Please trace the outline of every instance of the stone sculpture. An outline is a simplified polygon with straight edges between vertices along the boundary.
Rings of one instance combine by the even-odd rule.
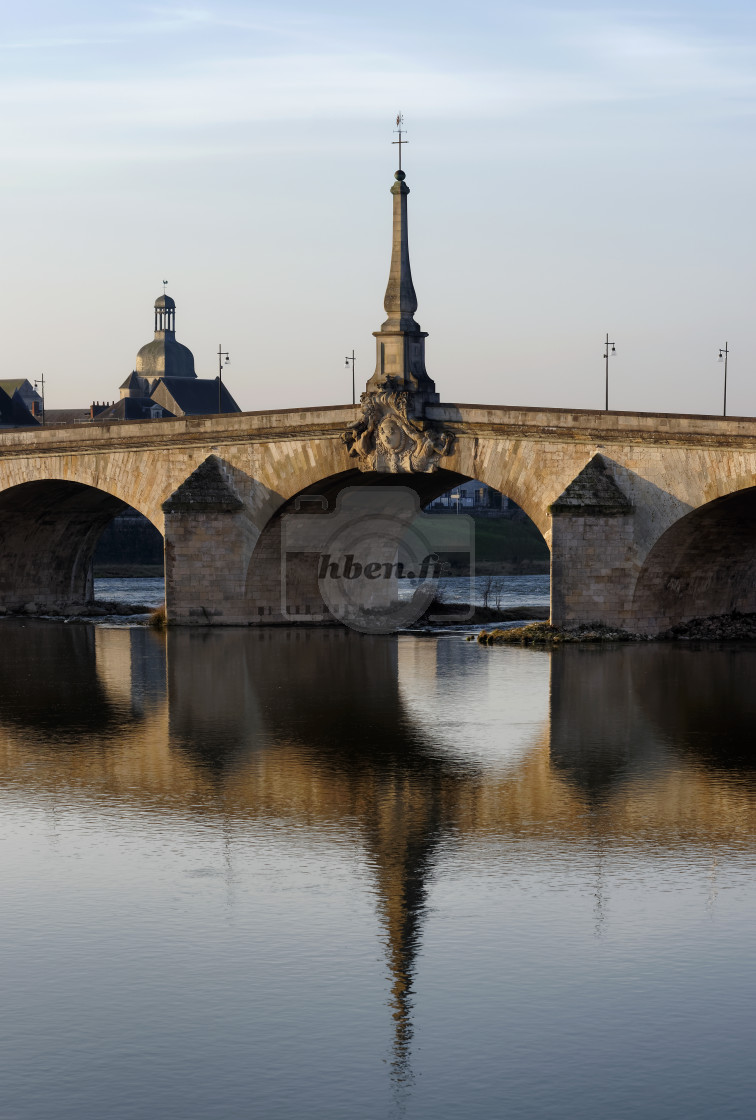
[[[393,474],[404,473],[431,473],[437,470],[442,457],[450,453],[453,441],[453,435],[440,429],[417,423],[409,417],[410,392],[398,390],[390,384],[378,392],[362,394],[363,417],[342,435],[352,457],[356,458],[359,470]]]

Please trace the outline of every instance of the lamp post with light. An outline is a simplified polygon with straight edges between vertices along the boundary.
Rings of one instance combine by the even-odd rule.
[[[605,410],[609,411],[609,360],[610,352],[613,356],[616,352],[615,344],[609,340],[608,332],[606,335],[604,356],[605,362]]]
[[[219,368],[218,383],[218,413],[222,413],[222,399],[221,395],[222,391],[222,376],[223,366],[228,364],[230,360],[229,352],[222,352],[222,344],[219,344],[218,355]]]
[[[719,349],[719,354],[718,361],[724,363],[724,384],[723,407],[723,416],[726,416],[727,390],[727,379],[728,359],[729,351],[728,344],[726,341],[725,347]]]
[[[41,373],[40,378],[34,381],[34,388],[39,392],[41,387],[40,397],[41,395],[41,402],[42,424],[45,425],[45,378],[44,373]]]
[[[347,356],[345,359],[345,367],[348,369],[351,363],[352,383],[352,404],[356,405],[355,380],[355,352],[353,349],[351,356]]]

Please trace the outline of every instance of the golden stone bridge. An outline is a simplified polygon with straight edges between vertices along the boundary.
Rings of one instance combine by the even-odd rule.
[[[92,597],[92,555],[106,523],[126,505],[138,510],[165,535],[167,612],[172,623],[226,625],[281,621],[281,595],[277,554],[281,515],[303,492],[332,498],[342,487],[386,481],[382,473],[356,470],[341,434],[360,414],[353,406],[3,432],[0,438],[0,524],[2,528],[0,606],[72,610]],[[466,478],[478,479],[510,496],[533,519],[551,549],[551,616],[554,623],[600,622],[653,632],[692,617],[756,609],[756,420],[436,404],[426,410],[456,437],[442,468],[430,473],[401,475],[402,482],[416,490],[423,504]]]
[[[291,620],[282,613],[280,520],[303,496],[324,498],[330,509],[344,488],[399,483],[414,490],[423,505],[467,478],[482,481],[514,500],[535,523],[551,549],[551,620],[564,626],[596,622],[651,634],[696,617],[756,610],[756,419],[443,403],[425,368],[425,334],[414,319],[417,302],[410,272],[405,173],[398,172],[392,189],[394,212],[391,270],[384,304],[388,317],[376,334],[377,366],[358,405],[0,431],[0,609],[73,612],[92,599],[92,556],[105,525],[127,505],[139,511],[164,535],[166,603],[170,623],[189,625],[259,625]],[[318,593],[312,565],[286,593],[295,613],[308,614]]]

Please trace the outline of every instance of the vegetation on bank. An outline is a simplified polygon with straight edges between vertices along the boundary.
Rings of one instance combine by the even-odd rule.
[[[166,608],[165,604],[161,604],[158,608],[152,610],[148,619],[148,625],[152,628],[159,631],[165,630],[168,624]]]
[[[14,609],[0,608],[0,615],[12,617],[17,616],[42,617],[40,618],[90,621],[94,618],[102,618],[115,616],[126,617],[148,614],[154,609],[147,605],[116,601],[96,600],[60,611],[32,603]]]
[[[479,517],[475,519],[475,551],[476,569],[482,565],[497,564],[509,566],[521,571],[525,566],[532,567],[533,573],[548,572],[550,556],[548,546],[533,522],[528,519],[520,520],[513,520],[505,518],[485,518]]]
[[[539,619],[547,619],[549,614],[549,606],[529,605],[510,607],[498,607],[494,605],[472,605],[452,602],[436,597],[428,607],[418,621],[412,625],[422,628],[429,626],[451,624],[458,622],[473,625],[500,622],[509,622]]]
[[[489,631],[481,631],[477,636],[478,643],[487,645],[509,644],[531,646],[586,642],[620,642],[644,640],[643,636],[632,634],[624,630],[595,625],[582,626],[567,630],[553,626],[548,622],[533,622],[526,626],[506,629],[496,629]]]
[[[724,640],[749,641],[756,640],[756,613],[742,613],[734,611],[729,614],[694,619],[689,622],[675,626],[659,637],[674,640]]]
[[[473,516],[475,531],[475,572],[476,576],[523,574],[548,574],[550,559],[548,546],[533,522],[520,513],[517,518]],[[464,559],[446,555],[448,566],[445,573],[452,576],[469,575],[469,564]]]
[[[735,611],[728,614],[695,619],[667,630],[657,635],[631,633],[623,629],[607,627],[599,624],[584,625],[569,629],[552,626],[549,622],[533,622],[526,626],[505,629],[483,630],[477,636],[477,641],[484,645],[508,644],[526,646],[543,646],[591,642],[686,641],[756,641],[756,614],[742,614]]]

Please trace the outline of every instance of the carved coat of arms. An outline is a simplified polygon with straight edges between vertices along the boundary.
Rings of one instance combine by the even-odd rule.
[[[437,470],[441,458],[450,453],[454,436],[439,429],[421,427],[408,416],[410,393],[390,388],[363,396],[363,418],[346,431],[342,437],[360,470],[387,473],[431,473]]]

